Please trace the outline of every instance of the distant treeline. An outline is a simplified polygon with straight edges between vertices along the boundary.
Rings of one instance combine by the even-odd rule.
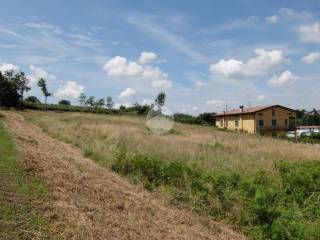
[[[303,109],[301,110],[297,110],[297,125],[301,126],[304,125],[311,125],[313,126],[320,125],[320,110],[314,109],[312,111],[308,111]]]

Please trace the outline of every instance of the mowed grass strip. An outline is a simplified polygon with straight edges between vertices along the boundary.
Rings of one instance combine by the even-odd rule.
[[[0,114],[0,239],[54,239],[53,235],[49,232],[48,223],[48,219],[45,215],[51,209],[50,197],[47,189],[42,185],[40,180],[32,172],[26,173],[23,169],[22,163],[19,160],[19,153],[15,144],[12,138],[4,126],[3,120]]]

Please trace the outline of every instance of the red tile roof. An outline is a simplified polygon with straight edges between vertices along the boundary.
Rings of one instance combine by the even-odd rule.
[[[295,112],[295,110],[279,105],[268,105],[264,106],[260,106],[248,107],[244,107],[242,111],[240,108],[234,109],[217,114],[216,116],[233,115],[241,114],[245,114],[254,113],[263,110],[273,107],[277,107],[276,106],[284,108]]]

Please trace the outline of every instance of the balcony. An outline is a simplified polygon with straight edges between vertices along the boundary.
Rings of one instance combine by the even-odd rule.
[[[289,126],[281,125],[278,125],[274,126],[262,126],[264,127],[257,126],[257,131],[293,131],[297,128],[293,125]]]

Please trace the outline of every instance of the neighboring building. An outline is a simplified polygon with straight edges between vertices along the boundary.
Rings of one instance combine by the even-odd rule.
[[[297,131],[297,136],[301,136],[303,135],[307,136],[311,136],[312,133],[320,133],[320,126],[297,126],[297,128],[296,133]]]
[[[237,109],[234,109],[229,111],[225,111],[216,115],[216,126],[220,128],[251,133],[258,133],[275,136],[279,133],[290,130],[294,130],[296,125],[296,111],[292,109],[279,105],[271,105],[267,106],[245,107],[241,106]]]

